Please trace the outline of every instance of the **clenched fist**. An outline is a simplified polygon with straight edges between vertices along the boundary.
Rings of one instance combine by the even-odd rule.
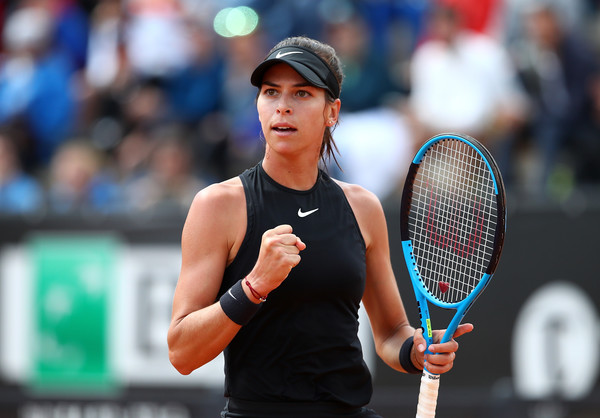
[[[306,244],[298,237],[292,233],[292,227],[289,225],[280,225],[272,229],[268,230],[263,234],[258,259],[252,271],[248,274],[247,279],[251,284],[252,288],[256,290],[259,294],[265,296],[271,291],[279,286],[288,276],[292,268],[299,264],[301,259],[300,252],[306,248]],[[249,297],[253,294],[250,291],[245,289]],[[252,297],[250,298],[256,300],[256,298]]]

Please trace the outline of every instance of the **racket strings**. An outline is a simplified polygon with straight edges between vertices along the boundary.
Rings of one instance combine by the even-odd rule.
[[[442,301],[451,303],[465,299],[478,284],[490,261],[493,248],[497,221],[497,213],[494,183],[493,179],[485,161],[477,151],[470,146],[458,140],[446,140],[435,145],[427,152],[422,161],[413,186],[413,195],[409,220],[409,228],[413,245],[413,252],[416,259],[422,281],[432,295]]]

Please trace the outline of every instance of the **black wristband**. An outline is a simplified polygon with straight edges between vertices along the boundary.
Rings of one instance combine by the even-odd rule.
[[[240,280],[221,296],[219,302],[225,314],[234,322],[239,325],[246,325],[258,311],[262,304],[255,304],[246,295],[242,287],[242,281]]]
[[[407,373],[412,374],[418,374],[422,372],[422,370],[418,369],[413,363],[411,359],[411,353],[413,345],[414,345],[413,336],[407,338],[403,344],[400,350],[399,355],[399,360],[402,367]]]

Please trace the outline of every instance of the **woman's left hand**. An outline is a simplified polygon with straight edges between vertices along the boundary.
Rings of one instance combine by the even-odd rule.
[[[452,369],[459,345],[455,339],[464,334],[472,331],[474,327],[469,322],[458,326],[451,340],[442,344],[438,343],[434,343],[429,346],[429,351],[433,354],[425,354],[426,342],[421,328],[416,329],[414,335],[414,354],[413,363],[419,367],[424,367],[430,372],[434,374],[440,374],[445,373]],[[433,341],[440,341],[444,334],[445,330],[433,330]]]

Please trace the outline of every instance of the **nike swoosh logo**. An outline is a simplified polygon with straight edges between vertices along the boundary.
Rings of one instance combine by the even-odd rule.
[[[279,52],[278,52],[275,58],[277,58],[278,59],[291,54],[300,54],[303,52],[299,51],[293,51],[282,53],[281,51]]]
[[[239,300],[232,294],[231,289],[229,289],[228,292],[232,298],[233,297],[237,302]]]
[[[319,208],[318,208],[305,212],[302,211],[299,207],[297,215],[302,218],[310,215],[315,212],[319,210]]]

